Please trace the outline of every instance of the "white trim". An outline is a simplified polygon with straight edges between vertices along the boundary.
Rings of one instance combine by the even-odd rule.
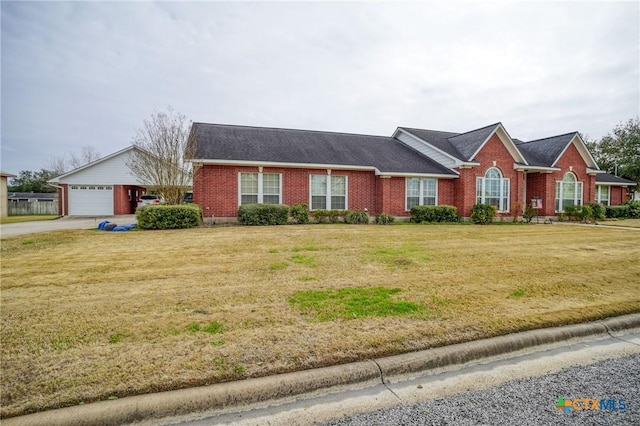
[[[111,154],[92,162],[86,164],[75,169],[58,176],[48,181],[49,182],[59,183],[61,178],[65,178],[71,175],[81,171],[85,169],[96,165],[119,155],[130,150],[136,149],[140,150],[140,148],[134,146],[130,146]]]
[[[393,132],[392,138],[396,138],[398,132],[401,132],[426,145],[432,149],[454,161],[456,163],[460,162],[460,159],[457,158],[438,148],[424,140],[404,129],[398,127],[394,133]]]
[[[407,181],[410,179],[419,179],[419,184],[418,191],[419,197],[418,195],[419,200],[417,205],[421,206],[426,205],[432,205],[430,204],[424,204],[424,181],[428,179],[435,181],[435,202],[434,206],[439,206],[439,180],[436,178],[428,177],[406,176],[405,179],[405,211],[410,211],[410,208],[408,208],[408,186]]]
[[[241,174],[258,174],[258,183],[257,204],[264,204],[264,192],[263,175],[268,174],[279,175],[279,200],[278,205],[283,204],[282,194],[283,190],[283,173],[259,172],[252,172],[247,171],[243,172],[238,172],[238,206],[242,205],[242,193]],[[265,194],[268,195],[274,195],[272,194]]]
[[[607,185],[596,184],[595,187],[595,193],[596,191],[595,197],[595,201],[598,203],[602,204],[602,200],[601,200],[599,192],[598,187],[606,187],[607,189],[607,204],[605,205],[609,206],[611,202],[611,186]]]
[[[344,177],[345,181],[345,205],[344,209],[336,209],[339,210],[348,210],[349,200],[348,196],[349,192],[348,184],[349,176],[347,175],[336,175],[328,174],[324,175],[318,174],[309,174],[309,180],[308,178],[309,188],[309,210],[312,211],[318,210],[313,208],[313,204],[312,199],[313,195],[312,188],[312,176],[324,176],[326,179],[325,207],[321,210],[332,210],[331,199],[332,196],[331,191],[331,181],[333,177]]]
[[[445,179],[459,179],[459,172],[455,171],[456,175],[435,174],[423,173],[385,173],[380,175],[380,177],[403,177],[407,178],[414,177],[428,178]]]
[[[563,175],[561,180],[555,180],[556,191],[554,201],[554,211],[557,213],[564,213],[564,206],[562,202],[563,201],[564,189],[563,187],[564,183],[570,183],[564,181],[564,177],[570,174],[574,177],[575,190],[573,196],[574,205],[580,206],[584,205],[584,186],[583,181],[578,180],[577,175],[573,171],[569,171]],[[557,211],[555,205],[557,200],[559,200],[559,208]],[[578,203],[578,193],[580,198],[580,203]],[[560,184],[559,187],[559,193],[558,190],[558,184]],[[580,190],[577,190],[579,186]]]
[[[534,166],[526,165],[518,163],[514,163],[514,170],[521,171],[526,172],[524,173],[531,172],[547,172],[560,171],[563,169],[555,167],[538,166]]]
[[[215,160],[188,160],[195,164],[208,165],[232,165],[242,167],[250,167],[259,166],[279,168],[299,168],[312,169],[320,171],[325,170],[334,170],[347,171],[351,170],[364,171],[374,171],[376,176],[392,176],[396,177],[417,176],[454,179],[458,178],[459,172],[455,170],[449,169],[456,175],[425,173],[403,172],[385,172],[381,171],[375,167],[369,166],[338,165],[332,164],[292,163],[267,162],[261,161]],[[468,163],[472,165],[480,165],[480,163]]]
[[[575,144],[577,150],[580,155],[587,165],[587,169],[599,170],[599,168],[586,146],[580,137],[576,132],[569,142],[554,161],[551,167],[554,167],[566,151],[571,144]],[[576,139],[580,143],[578,144],[575,143]],[[586,158],[584,157],[586,153]]]
[[[597,185],[608,186],[618,186],[622,187],[637,186],[637,184],[633,182],[624,183],[612,182],[597,182],[596,180],[595,184]]]
[[[509,212],[511,209],[511,185],[510,178],[506,178],[500,168],[496,167],[489,167],[482,176],[476,176],[475,199],[477,204],[479,202],[485,204],[486,204],[486,198],[485,194],[486,190],[486,179],[487,173],[491,170],[497,170],[500,176],[499,183],[499,193],[498,197],[499,203],[497,211],[500,212]],[[505,201],[506,197],[506,202],[505,209],[500,209],[500,205]],[[507,182],[508,188],[507,194],[504,193],[505,182]],[[478,201],[478,189],[480,189],[480,200]],[[480,188],[478,188],[478,180],[480,180]]]
[[[587,167],[586,169],[586,173],[589,174],[595,175],[596,174],[605,174],[606,172],[606,171],[598,169],[594,169]]]
[[[469,159],[473,159],[484,147],[494,134],[498,134],[498,137],[510,154],[514,160],[519,160],[525,164],[527,164],[526,158],[521,154],[516,145],[510,137],[504,128],[502,123],[498,123],[496,127],[474,153]],[[462,134],[459,136],[476,131],[473,130]],[[501,133],[497,132],[501,131]]]

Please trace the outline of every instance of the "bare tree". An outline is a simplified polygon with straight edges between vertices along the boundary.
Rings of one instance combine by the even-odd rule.
[[[79,155],[72,153],[68,159],[66,154],[62,156],[56,156],[50,159],[46,169],[52,172],[54,176],[58,176],[69,171],[100,159],[100,154],[95,147],[87,145],[82,147]]]
[[[192,178],[191,167],[184,159],[192,157],[188,151],[190,150],[188,124],[184,115],[174,112],[170,106],[167,112],[154,112],[149,119],[144,120],[143,128],[138,129],[132,144],[138,148],[127,163],[127,165],[143,184],[155,190],[164,200],[168,204],[178,204],[182,202],[185,191],[190,187]]]
[[[71,154],[69,162],[71,169],[77,168],[89,163],[96,161],[100,158],[100,155],[96,148],[92,146],[83,146],[81,149],[80,155]]]

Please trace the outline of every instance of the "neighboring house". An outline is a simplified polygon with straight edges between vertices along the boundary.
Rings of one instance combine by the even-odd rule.
[[[45,193],[23,192],[12,192],[8,194],[8,198],[9,202],[58,202],[58,193]]]
[[[205,217],[235,218],[240,204],[261,203],[291,204],[306,203],[312,209],[366,210],[373,215],[384,213],[407,218],[413,205],[453,205],[465,217],[469,217],[474,203],[494,204],[501,215],[514,215],[515,210],[535,201],[540,216],[555,216],[569,206],[596,201],[596,181],[603,200],[605,187],[609,187],[608,202],[613,205],[625,201],[615,191],[636,184],[630,181],[613,181],[599,168],[577,132],[526,142],[511,138],[501,122],[464,133],[457,133],[398,127],[391,137],[300,130],[193,123],[190,136],[196,145],[192,161],[194,168],[194,202],[201,205]]]
[[[58,193],[53,193],[13,192],[8,194],[8,212],[10,216],[25,215],[54,215],[58,214]]]
[[[0,171],[0,216],[4,217],[8,216],[7,198],[8,196],[8,178],[17,177],[14,174],[2,171]]]
[[[132,151],[137,148],[130,146],[98,160],[80,167],[48,181],[58,187],[59,199],[59,215],[64,216],[68,215],[91,216],[107,216],[134,213],[137,206],[137,200],[146,190],[139,180],[135,177],[127,165],[127,161],[134,155]]]

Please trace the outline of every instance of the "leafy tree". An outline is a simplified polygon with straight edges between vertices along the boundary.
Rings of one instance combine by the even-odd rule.
[[[46,193],[56,192],[57,189],[47,184],[47,181],[56,176],[53,172],[43,169],[37,172],[26,170],[20,171],[17,177],[13,178],[8,186],[8,190],[11,192],[23,192]]]
[[[174,112],[170,106],[167,112],[154,112],[149,119],[144,120],[144,127],[138,130],[132,144],[138,148],[127,163],[128,166],[144,185],[156,191],[164,200],[168,204],[178,204],[182,202],[185,191],[191,186],[191,165],[183,160],[189,156],[189,129],[184,115]]]
[[[609,133],[599,141],[584,140],[601,169],[605,170],[610,173],[617,173],[617,175],[634,181],[640,185],[640,117],[636,116],[635,118],[629,119],[626,123],[622,122],[615,127],[613,134]]]

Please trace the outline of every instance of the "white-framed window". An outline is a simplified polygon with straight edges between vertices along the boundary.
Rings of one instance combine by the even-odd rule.
[[[575,175],[571,172],[567,172],[561,181],[556,181],[555,202],[555,212],[564,212],[565,207],[574,206],[578,206],[582,205],[583,191],[583,182],[578,181]]]
[[[610,186],[608,185],[596,185],[596,194],[595,201],[606,206],[609,206],[610,200]]]
[[[483,177],[477,177],[476,182],[476,203],[488,204],[496,206],[498,211],[509,211],[510,187],[510,181],[508,178],[504,178],[501,172],[498,168],[493,167],[488,169]]]
[[[347,210],[347,176],[321,175],[310,175],[310,204],[311,210],[325,209],[330,210]]]
[[[406,180],[406,211],[410,210],[412,206],[421,205],[437,205],[437,179],[433,178],[424,178],[408,177]]]
[[[247,173],[241,172],[239,175],[239,205],[261,203],[268,204],[281,204],[282,196],[282,187],[281,183],[282,179],[282,175],[277,173]]]

